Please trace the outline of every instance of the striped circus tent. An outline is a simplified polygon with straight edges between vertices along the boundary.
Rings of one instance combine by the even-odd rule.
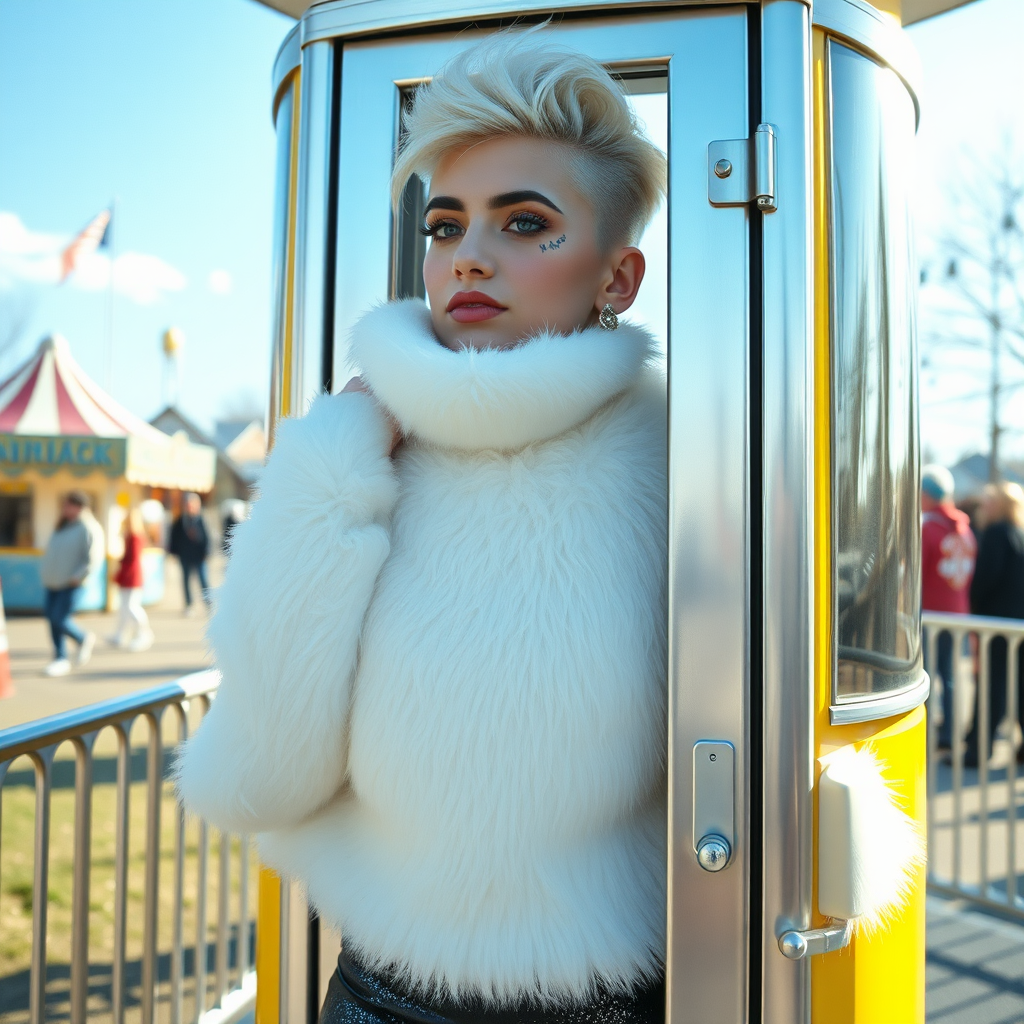
[[[65,467],[78,476],[100,470],[110,477],[123,476],[130,483],[204,492],[212,488],[215,454],[212,448],[191,443],[183,435],[170,437],[122,407],[92,381],[75,361],[65,338],[55,335],[44,339],[31,357],[0,385],[0,470],[10,477],[30,468],[46,474]]]
[[[42,341],[33,356],[0,385],[0,433],[45,436],[65,435],[107,437],[126,437],[131,434],[156,438],[162,433],[120,406],[88,377],[75,361],[65,338],[55,334]]]

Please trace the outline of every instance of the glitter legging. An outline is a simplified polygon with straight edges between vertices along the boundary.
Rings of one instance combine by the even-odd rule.
[[[609,993],[601,990],[587,1003],[568,1003],[562,1006],[542,1006],[532,1000],[516,1006],[489,1007],[479,1000],[456,1003],[446,1000],[428,1000],[410,995],[386,976],[368,970],[343,952],[339,958],[337,969],[332,975],[318,1024],[664,1024],[665,987],[663,979],[628,995]]]

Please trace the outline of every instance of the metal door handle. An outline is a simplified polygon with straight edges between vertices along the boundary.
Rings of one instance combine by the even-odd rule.
[[[806,957],[834,951],[846,947],[851,941],[853,929],[853,921],[835,921],[828,927],[803,931],[789,930],[780,935],[778,942],[780,950],[788,959],[797,960]]]

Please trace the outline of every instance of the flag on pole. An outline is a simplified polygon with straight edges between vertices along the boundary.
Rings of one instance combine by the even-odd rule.
[[[98,214],[69,244],[61,253],[61,284],[73,273],[82,257],[92,253],[101,246],[109,242],[108,234],[111,222],[111,211],[107,209]]]

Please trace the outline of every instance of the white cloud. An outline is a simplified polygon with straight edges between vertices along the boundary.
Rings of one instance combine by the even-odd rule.
[[[64,236],[31,231],[13,213],[0,211],[0,287],[9,287],[18,282],[59,285],[61,276],[60,253],[74,236]],[[177,269],[156,256],[127,251],[116,258],[114,268],[114,292],[143,305],[158,301],[168,293],[184,290],[187,283],[185,276]],[[105,253],[96,251],[82,256],[75,271],[65,284],[70,287],[88,291],[105,290],[110,284],[111,261]]]
[[[209,274],[207,283],[210,291],[215,294],[221,295],[225,295],[231,292],[233,285],[232,275],[227,270],[221,269],[215,269]]]

